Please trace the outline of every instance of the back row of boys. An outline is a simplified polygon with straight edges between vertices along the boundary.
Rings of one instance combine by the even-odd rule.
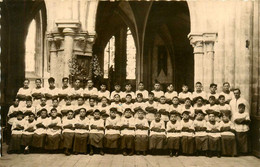
[[[138,90],[134,93],[131,89],[131,84],[126,84],[125,88],[125,92],[122,92],[119,84],[115,84],[115,90],[111,93],[107,90],[105,84],[101,84],[99,92],[94,86],[92,80],[88,80],[87,84],[87,88],[84,89],[80,88],[80,80],[76,78],[73,89],[68,86],[68,78],[63,78],[62,81],[63,85],[61,89],[55,87],[55,78],[48,78],[49,87],[45,88],[41,87],[41,79],[35,79],[36,87],[32,89],[28,88],[29,80],[25,79],[23,87],[19,89],[14,107],[18,105],[21,111],[25,112],[29,110],[33,110],[33,113],[37,114],[42,108],[47,108],[50,113],[50,108],[57,108],[59,114],[66,115],[67,110],[74,110],[84,107],[88,110],[100,109],[102,111],[109,111],[109,109],[113,107],[117,108],[119,112],[123,112],[125,108],[130,108],[134,110],[140,107],[145,110],[149,109],[147,117],[150,122],[153,117],[153,113],[151,107],[156,109],[162,113],[164,121],[168,121],[168,111],[176,110],[180,113],[185,110],[189,110],[193,116],[196,109],[201,109],[205,112],[208,110],[214,110],[219,113],[222,110],[231,110],[232,112],[237,111],[237,106],[232,108],[232,104],[228,105],[231,99],[235,99],[233,92],[230,91],[230,85],[227,81],[223,85],[223,90],[219,95],[216,91],[217,89],[217,85],[213,83],[210,86],[210,91],[208,94],[204,92],[201,83],[197,81],[195,88],[197,90],[192,93],[188,92],[188,85],[182,85],[182,90],[179,94],[175,91],[173,85],[169,84],[167,88],[168,91],[164,93],[161,89],[160,83],[155,83],[154,90],[149,93],[144,89],[144,85],[141,81],[138,86]],[[240,103],[245,103],[246,107],[248,106],[246,101],[242,100]],[[9,113],[12,114],[12,110],[17,110],[11,107]],[[84,102],[88,99],[88,103]],[[219,102],[219,106],[215,104]],[[101,102],[98,105],[97,102]],[[207,105],[204,103],[210,103]],[[108,113],[104,114],[108,116]],[[179,105],[180,103],[184,105]]]

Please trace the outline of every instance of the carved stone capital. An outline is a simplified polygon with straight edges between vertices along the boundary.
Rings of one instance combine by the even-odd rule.
[[[62,44],[64,39],[59,33],[50,32],[46,34],[47,41],[49,42],[50,48],[50,52],[56,52],[60,50]]]
[[[217,39],[218,35],[217,33],[203,33],[203,38],[204,44],[206,48],[206,51],[209,52],[214,52],[214,45],[216,41],[217,43]]]
[[[202,54],[204,53],[203,48],[203,38],[202,33],[191,33],[188,35],[189,41],[190,39],[190,43],[194,48],[194,54]]]

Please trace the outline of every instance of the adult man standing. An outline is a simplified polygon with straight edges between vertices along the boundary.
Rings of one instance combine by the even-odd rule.
[[[245,105],[245,112],[248,112],[250,115],[250,107],[248,101],[242,97],[241,98],[241,93],[240,89],[236,88],[233,92],[234,92],[234,96],[235,98],[230,101],[230,109],[231,107],[232,116],[237,113],[238,113],[238,105],[242,103],[243,104]]]

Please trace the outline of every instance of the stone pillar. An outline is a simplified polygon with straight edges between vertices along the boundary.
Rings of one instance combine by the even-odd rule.
[[[188,37],[192,45],[194,48],[194,82],[200,82],[204,85],[204,90],[208,92],[209,88],[209,85],[214,82],[214,44],[217,38],[217,33],[192,33],[188,35]]]
[[[204,82],[203,77],[203,59],[204,51],[202,38],[202,34],[189,34],[189,36],[188,36],[190,40],[191,45],[194,47],[194,52],[193,50],[194,56],[194,83],[199,82],[203,83]]]
[[[63,61],[64,67],[63,76],[68,77],[70,73],[68,64],[70,59],[73,57],[73,47],[74,30],[71,28],[65,28],[63,29],[64,39],[64,56],[63,60],[65,61]]]
[[[204,70],[204,83],[203,81],[204,86],[204,90],[208,92],[209,90],[209,85],[212,83],[214,83],[214,44],[216,40],[217,36],[217,34],[215,33],[204,33],[203,36],[204,45],[204,49],[205,53],[203,58]]]

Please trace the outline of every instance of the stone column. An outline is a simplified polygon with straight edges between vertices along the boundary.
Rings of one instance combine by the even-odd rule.
[[[211,83],[214,83],[214,44],[217,38],[217,34],[215,33],[203,33],[204,49],[205,53],[204,54],[203,61],[204,69],[203,76],[204,74],[204,79],[203,86],[204,84],[204,89],[207,93],[209,91],[209,87]]]
[[[204,82],[203,73],[203,60],[204,50],[203,45],[202,34],[189,34],[188,37],[190,40],[191,45],[194,47],[194,52],[193,50],[194,56],[194,83],[199,82],[203,83]]]
[[[63,61],[64,67],[63,76],[68,77],[70,73],[68,64],[69,60],[73,57],[73,50],[74,34],[74,30],[71,28],[65,28],[63,29],[64,39],[64,56],[63,60],[65,61]]]

